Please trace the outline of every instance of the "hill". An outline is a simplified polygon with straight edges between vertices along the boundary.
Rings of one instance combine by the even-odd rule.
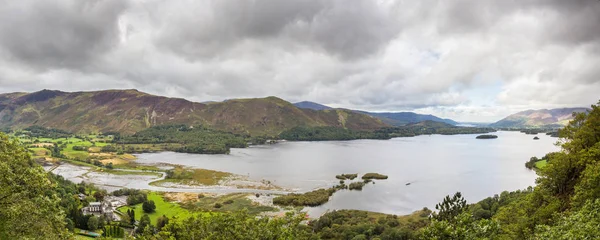
[[[520,128],[543,127],[549,127],[556,128],[564,126],[573,118],[572,115],[573,112],[580,112],[589,111],[589,108],[560,108],[556,109],[552,109],[530,110],[522,111],[511,115],[495,123],[490,124],[490,127],[505,128]]]
[[[102,132],[117,131],[125,133],[133,133],[153,126],[169,124],[203,125],[220,130],[246,134],[275,136],[284,130],[299,126],[329,126],[347,128],[355,130],[374,130],[388,125],[375,118],[347,110],[321,110],[299,109],[292,104],[277,97],[246,99],[237,99],[206,104],[194,102],[179,98],[171,98],[153,95],[134,90],[108,90],[88,92],[66,92],[50,90],[43,90],[32,93],[12,93],[0,95],[0,127],[21,128],[33,125],[56,128],[73,132]]]
[[[400,126],[405,125],[411,123],[416,123],[429,120],[439,122],[445,123],[453,125],[458,125],[459,123],[454,121],[450,119],[444,119],[437,117],[433,115],[429,115],[419,114],[411,112],[372,112],[353,110],[360,113],[365,114],[381,119],[384,123],[395,126]],[[331,107],[317,103],[308,101],[298,102],[293,104],[299,108],[306,109],[319,110],[332,109]]]
[[[295,106],[299,108],[306,109],[319,110],[323,110],[332,109],[331,107],[317,103],[308,101],[304,101],[300,102],[294,103],[294,107]]]
[[[450,119],[444,119],[437,117],[433,115],[429,115],[419,114],[411,112],[383,112],[379,113],[375,112],[361,112],[381,119],[385,123],[396,126],[400,126],[412,123],[416,123],[424,121],[432,121],[444,123],[452,125],[458,125],[458,123]]]

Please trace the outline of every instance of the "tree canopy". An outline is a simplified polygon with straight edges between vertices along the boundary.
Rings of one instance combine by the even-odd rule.
[[[18,239],[29,238],[62,239],[68,236],[64,212],[59,207],[59,198],[51,191],[55,186],[44,169],[33,161],[28,153],[17,140],[10,140],[7,135],[0,133],[0,239]]]

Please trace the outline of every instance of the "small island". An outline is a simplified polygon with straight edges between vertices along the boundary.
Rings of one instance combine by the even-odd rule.
[[[358,175],[359,174],[343,174],[339,175],[336,175],[336,178],[340,180],[351,180],[355,179]]]
[[[498,138],[498,136],[496,135],[483,134],[485,135],[480,135],[475,138],[478,139],[494,139]]]
[[[375,179],[381,180],[388,179],[388,176],[386,175],[381,174],[377,173],[367,173],[362,176],[363,181],[364,180],[368,180]]]
[[[536,137],[533,138],[533,140],[539,140],[540,138],[536,136]]]

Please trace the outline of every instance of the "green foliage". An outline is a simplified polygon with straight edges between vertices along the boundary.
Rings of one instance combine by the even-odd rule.
[[[543,225],[537,226],[535,231],[536,233],[534,239],[550,239],[559,240],[582,239],[600,239],[600,199],[594,199],[586,202],[582,207],[582,208],[572,213],[563,214],[560,218],[554,226]]]
[[[532,193],[533,189],[534,188],[530,187],[525,190],[519,190],[511,192],[505,191],[498,195],[497,194],[492,197],[486,198],[470,206],[469,205],[469,210],[473,216],[474,220],[486,219],[490,219],[497,213],[499,209],[509,204],[514,201],[518,200],[522,198],[528,194]]]
[[[147,194],[144,192],[140,192],[142,191],[138,192],[137,193],[128,195],[127,200],[127,204],[130,205],[134,205],[148,201],[147,200]]]
[[[462,196],[461,192],[457,192],[452,198],[449,195],[445,197],[443,201],[435,206],[437,213],[433,213],[432,218],[441,221],[454,221],[455,217],[467,210],[466,200]]]
[[[131,212],[133,217],[130,218],[138,220],[144,215],[148,215],[152,223],[156,223],[158,218],[164,215],[172,219],[172,218],[176,217],[180,219],[186,218],[190,215],[190,211],[181,207],[178,203],[169,202],[165,200],[161,194],[153,192],[149,192],[146,199],[154,202],[156,207],[155,211],[152,213],[145,213],[142,208],[142,204],[138,204],[133,206],[124,206],[117,209],[122,213]]]
[[[146,214],[144,214],[141,218],[138,224],[138,227],[136,231],[138,233],[143,233],[146,228],[150,228],[152,227],[150,219],[148,215]]]
[[[442,135],[470,134],[477,134],[484,133],[495,132],[495,130],[491,128],[462,127],[460,127],[444,123],[431,121],[423,121],[423,122],[408,124],[404,126],[396,127],[384,128],[377,131],[377,132],[387,134],[391,137],[411,137],[421,135],[441,134]]]
[[[279,136],[279,138],[287,140],[296,141],[315,141],[338,140],[372,139],[388,139],[391,137],[387,134],[378,132],[373,132],[357,131],[349,129],[336,127],[315,127],[299,126],[282,132]]]
[[[157,219],[156,227],[159,231],[165,226],[169,223],[169,218],[164,215],[163,215]]]
[[[42,127],[42,126],[33,125],[24,129],[27,132],[21,132],[24,134],[31,137],[44,138],[50,138],[54,139],[63,138],[67,138],[73,135],[72,133],[58,129]]]
[[[98,229],[100,222],[99,218],[95,216],[91,216],[88,220],[87,225],[87,229],[91,231],[94,231]]]
[[[150,200],[148,201],[144,201],[142,204],[142,208],[145,213],[151,213],[155,212],[156,208],[154,201]]]
[[[536,157],[531,157],[529,161],[525,163],[526,168],[531,169],[535,169],[539,168],[536,166],[540,164],[537,164],[542,161],[546,161],[546,162],[552,158],[554,154],[555,155],[559,153],[553,152],[546,154],[545,156],[540,159]]]
[[[367,179],[371,180],[374,179],[383,180],[388,179],[388,176],[386,175],[381,174],[377,173],[367,173],[362,176],[362,179],[367,180]]]
[[[427,240],[463,239],[498,239],[498,236],[501,230],[499,224],[492,220],[483,219],[481,220],[474,220],[469,213],[464,212],[449,219],[445,220],[432,219],[431,223],[420,231],[420,239]]]
[[[227,132],[212,130],[201,126],[197,126],[192,128],[184,125],[163,125],[161,126],[155,126],[138,132],[130,136],[115,137],[113,141],[120,144],[147,144],[178,143],[183,145],[183,146],[166,149],[178,152],[209,154],[222,154],[229,153],[229,148],[244,148],[248,146],[244,136],[237,135]]]
[[[0,132],[0,231],[0,239],[17,239],[45,237],[49,239],[62,239],[69,235],[66,229],[65,215],[60,206],[60,200],[55,192],[56,187],[42,167],[38,165],[31,159],[29,154],[17,140],[11,140],[4,134]]]
[[[300,194],[294,193],[282,196],[275,197],[272,202],[277,205],[291,206],[318,206],[323,204],[329,201],[329,197],[337,190],[334,188],[327,189],[320,189]]]
[[[156,236],[160,236],[160,239],[197,239],[218,240],[241,239],[311,239],[312,234],[308,227],[301,224],[305,217],[304,215],[298,215],[288,214],[284,217],[278,218],[258,218],[244,212],[237,212],[230,214],[211,214],[199,215],[180,221],[171,221],[156,234],[144,232],[143,236],[138,236],[142,239],[155,239]]]
[[[115,238],[122,238],[125,236],[125,232],[124,231],[121,227],[113,225],[109,225],[104,227],[102,236],[106,237]]]
[[[415,239],[415,235],[414,230],[425,224],[428,221],[426,217],[418,217],[410,216],[409,221],[404,221],[395,215],[377,214],[364,211],[354,210],[339,210],[326,213],[318,219],[309,223],[310,226],[320,239],[369,239]]]

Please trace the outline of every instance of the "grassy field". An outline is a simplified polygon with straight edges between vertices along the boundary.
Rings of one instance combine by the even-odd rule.
[[[189,210],[182,208],[179,204],[165,201],[163,197],[159,194],[154,192],[148,193],[148,200],[153,200],[156,206],[156,212],[148,214],[150,218],[152,224],[155,225],[157,220],[160,216],[164,215],[171,219],[175,216],[179,219],[184,219],[189,217],[193,214]],[[132,207],[128,206],[123,206],[117,210],[123,213],[126,213],[128,209],[134,209],[135,213],[136,220],[139,220],[144,214],[142,207],[142,204],[137,204]]]
[[[535,163],[535,167],[539,169],[540,169],[544,168],[547,164],[547,161],[545,160],[541,160],[543,161],[539,161]]]
[[[258,214],[262,212],[271,211],[275,211],[277,208],[266,206],[262,206],[252,202],[251,200],[246,197],[250,195],[246,193],[236,193],[213,197],[208,196],[199,198],[194,202],[189,202],[183,205],[184,207],[193,211],[203,211],[226,212],[239,211],[245,209],[251,214]],[[216,208],[215,205],[220,204],[220,207]]]

